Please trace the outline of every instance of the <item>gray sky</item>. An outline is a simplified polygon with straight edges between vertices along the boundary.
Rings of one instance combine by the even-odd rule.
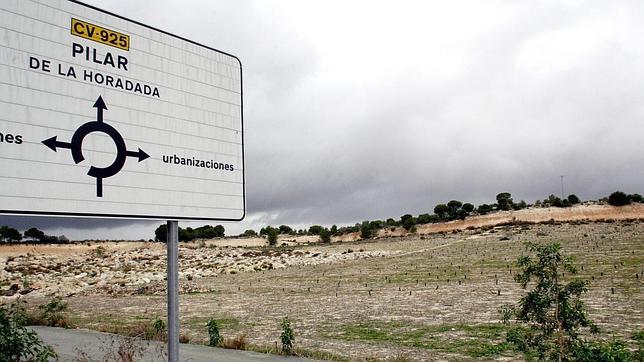
[[[559,175],[565,175],[565,193],[576,193],[581,199],[596,199],[618,189],[631,193],[644,193],[644,101],[644,2],[636,1],[179,1],[85,0],[90,4],[239,56],[244,66],[244,115],[247,181],[247,219],[241,223],[224,223],[228,235],[265,225],[351,224],[363,220],[431,212],[435,204],[455,199],[476,204],[493,201],[497,192],[506,191],[529,202],[561,192]],[[106,220],[33,218],[0,216],[0,223],[25,228],[35,224],[52,234],[65,234],[72,238],[150,238],[157,223]]]

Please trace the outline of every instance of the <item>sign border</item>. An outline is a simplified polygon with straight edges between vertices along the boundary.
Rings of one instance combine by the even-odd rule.
[[[137,215],[121,214],[91,213],[58,212],[36,211],[26,211],[6,210],[0,209],[0,214],[5,214],[27,216],[46,216],[69,217],[105,218],[122,219],[135,219],[158,220],[200,220],[223,221],[240,221],[244,219],[246,215],[246,188],[245,171],[243,105],[243,79],[242,62],[237,56],[202,44],[163,30],[142,23],[82,2],[78,0],[68,0],[69,2],[89,8],[103,13],[147,28],[176,38],[221,54],[229,56],[236,60],[239,64],[240,70],[240,95],[241,127],[242,165],[242,186],[243,212],[241,217],[236,219],[232,218],[215,218],[193,217],[163,216]]]

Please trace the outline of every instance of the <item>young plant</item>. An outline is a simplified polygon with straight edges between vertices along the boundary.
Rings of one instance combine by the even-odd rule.
[[[518,260],[518,265],[521,270],[514,278],[525,289],[531,281],[536,282],[533,289],[520,299],[516,314],[519,321],[529,325],[527,330],[515,329],[508,332],[507,339],[521,350],[529,355],[536,354],[539,359],[568,360],[573,358],[575,346],[585,343],[579,334],[580,327],[589,327],[592,333],[598,332],[597,328],[587,317],[581,297],[583,293],[587,291],[587,282],[578,279],[574,279],[566,284],[559,279],[561,274],[564,270],[572,274],[576,274],[576,269],[572,263],[572,258],[562,255],[560,243],[553,243],[542,245],[531,243],[526,243],[527,249],[536,256],[521,256]]]
[[[214,319],[210,319],[207,324],[208,331],[209,337],[209,346],[215,347],[219,345],[222,341],[222,337],[221,337],[218,324],[216,320]]]
[[[283,353],[289,355],[293,352],[294,333],[289,320],[287,316],[281,321],[282,333],[281,332],[282,351]]]

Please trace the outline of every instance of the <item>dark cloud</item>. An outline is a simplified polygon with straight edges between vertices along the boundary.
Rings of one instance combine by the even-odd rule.
[[[610,2],[469,2],[467,6],[444,3],[403,2],[398,4],[371,2],[326,2],[194,1],[187,4],[169,1],[146,3],[119,0],[94,2],[101,7],[238,55],[244,64],[246,158],[248,219],[240,224],[226,224],[234,232],[264,224],[340,224],[412,213],[431,212],[436,203],[457,199],[475,203],[492,202],[497,192],[506,191],[529,202],[560,193],[560,175],[564,175],[566,193],[575,193],[583,199],[598,199],[617,189],[642,193],[644,155],[640,140],[644,132],[644,111],[640,99],[644,89],[644,51],[639,42],[644,32],[644,3],[633,1]],[[149,234],[155,224],[131,226],[124,221],[105,222],[56,219],[48,221],[60,227],[91,229],[112,226]]]

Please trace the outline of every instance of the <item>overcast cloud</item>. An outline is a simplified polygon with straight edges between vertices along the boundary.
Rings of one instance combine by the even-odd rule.
[[[362,220],[431,212],[435,204],[455,199],[476,203],[492,202],[497,192],[508,191],[516,198],[532,202],[560,192],[560,175],[565,175],[565,193],[576,193],[581,199],[598,199],[617,189],[644,194],[644,101],[644,2],[636,1],[180,1],[87,0],[90,4],[239,56],[243,64],[247,195],[247,219],[240,223],[224,223],[229,234],[266,225],[352,224]],[[0,216],[0,223],[25,228],[35,224],[54,234],[65,234],[73,238],[150,238],[157,222],[146,222],[10,217]]]

